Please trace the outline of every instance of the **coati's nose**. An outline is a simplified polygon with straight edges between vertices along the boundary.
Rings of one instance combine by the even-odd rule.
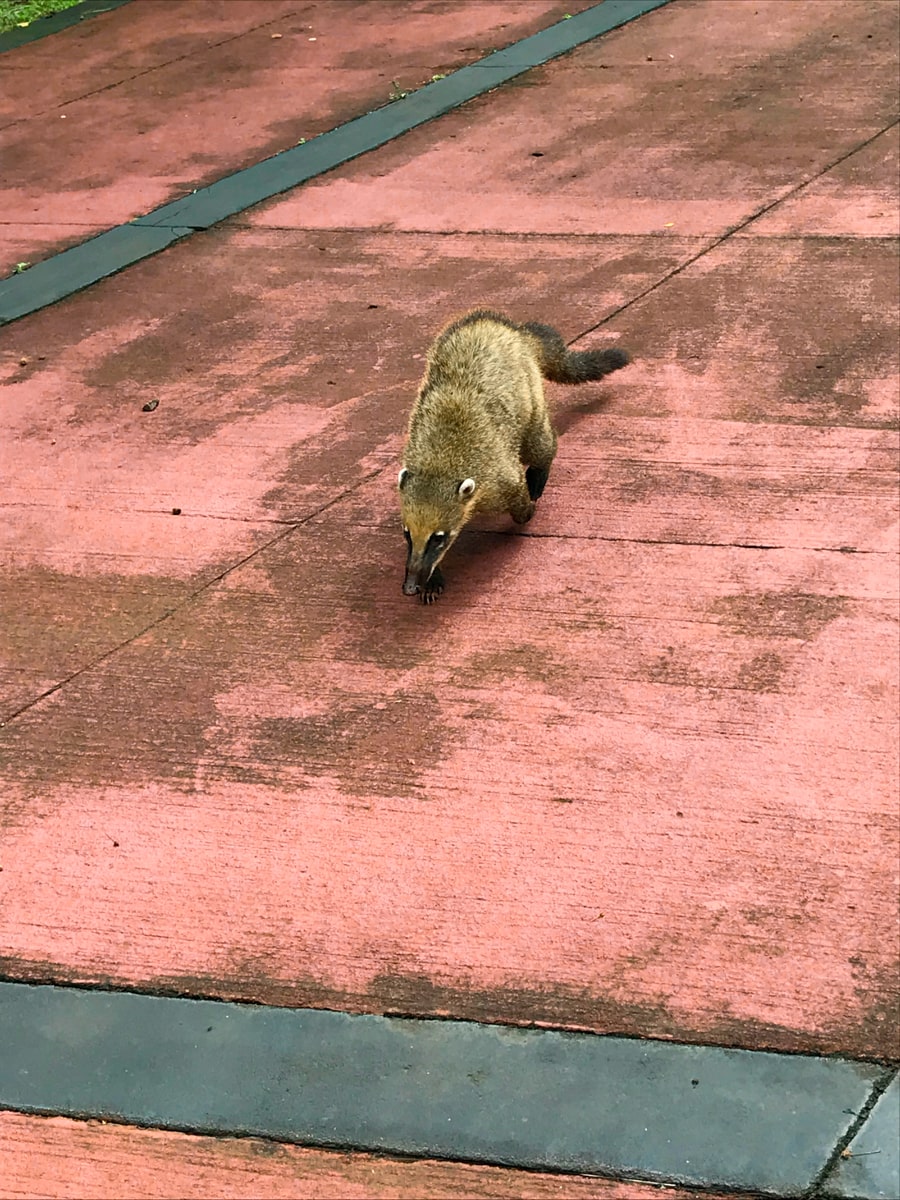
[[[419,591],[418,582],[418,576],[416,571],[407,571],[403,585],[403,594],[410,596],[414,595]]]

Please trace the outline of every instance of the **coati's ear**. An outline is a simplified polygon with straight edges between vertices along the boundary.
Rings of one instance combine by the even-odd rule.
[[[471,478],[466,478],[459,486],[458,491],[459,497],[466,499],[472,496],[475,490],[476,486],[475,480]]]
[[[409,474],[408,468],[404,467],[400,469],[398,477],[398,486],[400,490],[403,490]]]

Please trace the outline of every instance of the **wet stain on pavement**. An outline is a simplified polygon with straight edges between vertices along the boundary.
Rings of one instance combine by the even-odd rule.
[[[697,496],[705,499],[721,497],[728,489],[728,485],[721,477],[705,472],[675,466],[674,465],[645,462],[623,462],[619,464],[619,478],[617,488],[617,498],[627,502],[642,502],[653,496]]]
[[[873,400],[872,384],[894,377],[896,348],[897,276],[896,247],[856,240],[789,241],[744,237],[712,250],[666,286],[665,295],[653,293],[619,320],[622,342],[633,350],[637,363],[670,362],[697,379],[692,391],[697,414],[765,424],[780,423],[873,428],[897,428],[896,389],[893,404],[886,406]],[[703,394],[716,393],[715,410],[701,411]],[[823,293],[819,282],[823,276],[833,278],[834,287]],[[670,320],[673,304],[683,316],[677,323]],[[708,372],[711,386],[703,390],[702,377]]]
[[[508,688],[511,676],[519,676],[537,684],[557,684],[569,677],[572,673],[553,653],[538,646],[526,643],[499,646],[495,649],[477,652],[469,656],[464,665],[454,672],[453,681],[460,686],[478,686],[482,684],[495,687],[499,684]]]
[[[740,666],[738,673],[738,685],[745,690],[757,692],[779,692],[787,668],[783,657],[771,651],[767,651],[754,656]]]
[[[373,797],[421,795],[425,773],[438,767],[442,758],[455,741],[453,730],[441,719],[439,706],[426,694],[396,692],[381,703],[342,703],[333,696],[326,712],[305,717],[265,717],[257,724],[251,754],[262,763],[285,760],[311,778],[335,776],[346,794]]]
[[[711,613],[728,632],[744,636],[773,638],[794,638],[806,641],[813,639],[829,624],[847,611],[850,600],[844,596],[830,596],[794,591],[777,592],[768,591],[726,596],[714,602],[710,609]]]

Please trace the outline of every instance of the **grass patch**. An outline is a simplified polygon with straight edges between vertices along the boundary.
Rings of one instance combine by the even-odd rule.
[[[0,0],[0,33],[5,32],[30,23],[35,20],[68,8],[79,2],[79,0]]]

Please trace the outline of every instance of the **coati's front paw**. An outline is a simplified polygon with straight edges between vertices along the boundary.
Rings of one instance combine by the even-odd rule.
[[[436,568],[432,573],[424,589],[420,593],[421,602],[426,605],[434,603],[443,592],[445,586],[443,576],[439,569]]]

